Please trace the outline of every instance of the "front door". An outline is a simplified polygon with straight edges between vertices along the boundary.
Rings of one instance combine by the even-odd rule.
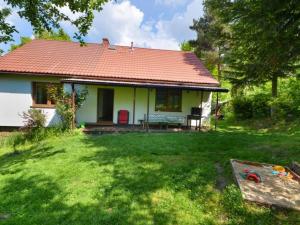
[[[98,89],[98,93],[97,114],[97,122],[99,123],[108,124],[108,125],[113,123],[113,114],[114,96],[114,90],[112,89]]]

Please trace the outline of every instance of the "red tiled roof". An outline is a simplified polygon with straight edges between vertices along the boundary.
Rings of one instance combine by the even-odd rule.
[[[0,58],[0,72],[37,74],[50,75],[60,75],[64,77],[76,77],[94,79],[107,79],[116,80],[120,79],[127,80],[145,80],[150,81],[180,83],[209,84],[215,86],[219,85],[218,81],[213,78],[194,53],[177,51],[140,48],[134,47],[133,50],[129,47],[121,46],[113,46],[114,49],[103,44],[90,43],[82,47],[75,42],[38,40],[33,41]]]

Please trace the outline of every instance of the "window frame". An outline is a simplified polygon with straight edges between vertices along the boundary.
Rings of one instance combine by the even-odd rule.
[[[155,111],[158,112],[182,112],[182,91],[181,89],[169,88],[156,88],[155,99]],[[161,90],[165,90],[167,94],[166,97],[167,101],[166,108],[165,110],[158,109],[157,106],[157,101],[158,91],[160,91]],[[177,95],[179,96],[179,104],[180,108],[178,110],[173,108],[174,107],[170,107],[169,96],[173,94],[176,91],[178,91]]]
[[[48,85],[46,84],[51,84],[60,85],[60,83],[51,82],[35,81],[33,82],[32,83],[32,104],[31,108],[55,108],[55,104],[52,104],[52,102],[50,99],[49,100],[47,95],[47,103],[45,104],[38,104],[36,103],[37,95],[37,85],[39,84]]]

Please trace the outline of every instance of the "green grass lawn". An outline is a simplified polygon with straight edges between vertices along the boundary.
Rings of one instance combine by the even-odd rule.
[[[19,146],[20,154],[12,155],[11,147],[0,147],[0,153],[0,224],[29,225],[37,225],[80,224],[84,225],[103,224],[224,224],[247,224],[260,225],[289,224],[293,225],[300,224],[300,217],[299,212],[273,209],[242,201],[238,190],[233,184],[229,159],[233,158],[285,165],[296,159],[300,160],[300,132],[286,132],[266,133],[248,130],[240,127],[221,128],[216,132],[196,133],[156,134],[134,134],[110,135],[95,137],[80,135],[66,136],[51,138],[36,144]],[[230,186],[221,191],[216,188],[217,177],[225,177]],[[218,174],[216,170],[216,164],[224,168],[224,173]],[[1,219],[6,214],[9,219]]]

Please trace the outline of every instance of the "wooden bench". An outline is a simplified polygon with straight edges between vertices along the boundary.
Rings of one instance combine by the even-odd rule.
[[[185,123],[185,117],[183,116],[164,115],[160,114],[149,114],[148,120],[148,124],[156,124],[160,125],[160,127],[161,129],[164,124],[168,129],[168,125],[178,125],[180,128],[181,126],[181,125]],[[147,116],[145,113],[144,118],[144,123],[146,123],[147,125]]]

